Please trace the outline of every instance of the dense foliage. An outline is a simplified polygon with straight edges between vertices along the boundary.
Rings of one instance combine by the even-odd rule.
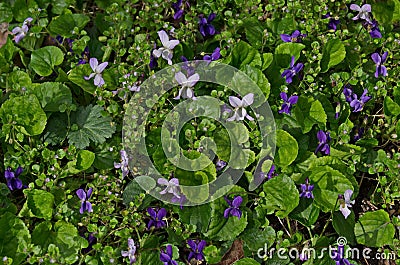
[[[251,265],[267,264],[400,264],[400,121],[399,53],[400,49],[400,0],[339,1],[317,0],[298,1],[286,0],[219,0],[213,1],[111,0],[5,0],[0,2],[0,86],[2,90],[0,105],[1,138],[0,227],[0,264],[221,264]],[[184,102],[190,105],[179,114],[174,112]],[[344,254],[348,249],[361,251],[359,256]],[[181,126],[176,122],[184,113],[188,118]],[[195,171],[180,166],[181,159]],[[218,189],[211,184],[226,178],[227,182],[220,181]],[[240,170],[240,178],[229,177]],[[206,83],[205,75],[215,81]],[[173,153],[181,148],[180,156]]]

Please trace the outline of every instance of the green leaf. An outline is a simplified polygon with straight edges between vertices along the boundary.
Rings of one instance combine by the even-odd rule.
[[[43,109],[46,111],[58,112],[60,105],[68,105],[72,104],[72,95],[70,89],[66,86],[60,83],[52,82],[45,82],[38,86],[36,86],[32,89],[32,93],[36,95],[40,102]]]
[[[75,35],[78,35],[80,32],[90,20],[88,16],[81,14],[64,14],[60,16],[53,19],[49,25],[49,29],[52,34],[57,35],[61,35],[62,37],[69,38]],[[75,27],[77,27],[79,31],[77,31],[79,32],[73,32]]]
[[[389,116],[393,116],[395,117],[400,114],[400,106],[395,102],[388,96],[386,96],[384,100],[384,109],[385,115]]]
[[[263,44],[264,28],[262,24],[260,22],[256,17],[246,18],[243,24],[245,31],[246,37],[249,42],[251,46],[257,49],[261,48]]]
[[[89,64],[83,64],[75,67],[71,70],[68,76],[68,79],[72,82],[80,87],[86,92],[93,94],[96,90],[93,79],[89,80],[85,80],[84,77],[89,75],[93,72]]]
[[[275,163],[279,166],[284,167],[288,166],[296,159],[298,152],[298,144],[295,138],[291,136],[288,132],[281,130],[277,130],[276,133],[276,145],[278,149],[277,154],[275,158]]]
[[[42,109],[38,100],[35,95],[23,95],[25,96],[14,97],[9,99],[3,103],[0,109],[0,116],[2,120],[3,124],[11,124],[16,127],[23,133],[27,135],[37,135],[42,133],[46,125],[47,118],[45,113]]]
[[[27,193],[27,206],[34,216],[48,220],[52,218],[54,203],[54,195],[46,191],[37,189],[33,189],[35,190],[28,190]]]
[[[253,67],[249,65],[247,65],[241,70],[243,70],[245,74],[249,76],[258,86],[262,92],[263,92],[266,99],[268,99],[270,92],[270,85],[268,80],[261,70],[257,68]]]
[[[247,43],[243,41],[240,41],[233,49],[231,54],[230,57],[230,63],[231,65],[237,67],[235,68],[241,69],[247,65],[249,65],[255,67],[259,67],[263,64],[262,63],[261,57],[258,51]]]
[[[81,106],[76,112],[72,113],[71,117],[72,129],[75,125],[76,129],[69,132],[68,136],[68,140],[69,144],[73,144],[78,148],[82,149],[90,145],[90,140],[96,144],[101,144],[115,132],[115,127],[112,123],[112,118],[107,116],[102,115],[103,107],[96,105],[94,106],[90,105],[86,107]]]
[[[395,8],[398,4],[397,2],[395,5],[395,1],[391,0],[387,0],[383,2],[375,0],[370,4],[372,4],[372,10],[371,10],[374,17],[380,24],[388,24],[392,22],[393,17],[396,10]]]
[[[346,51],[344,46],[342,42],[338,39],[330,39],[325,45],[323,50],[323,54],[322,58],[320,62],[321,72],[323,73],[327,71],[332,67],[338,64],[343,61],[346,56]]]
[[[229,216],[229,218],[224,218],[223,214],[224,214],[225,209],[229,207],[227,203],[222,196],[216,200],[210,203],[211,205],[211,216],[208,227],[207,232],[203,234],[213,240],[223,241],[227,241],[235,239],[238,235],[244,231],[247,225],[247,212],[242,210],[242,215],[240,219],[235,216]],[[244,195],[244,189],[238,186],[234,186],[230,192],[233,193],[239,193],[243,198],[243,202],[240,208],[244,207],[246,203],[247,199]]]
[[[4,257],[6,256],[12,259],[14,264],[20,264],[25,261],[26,261],[27,251],[31,240],[28,228],[26,226],[23,221],[18,218],[12,213],[7,212],[0,217],[0,257]]]
[[[393,244],[393,239],[395,235],[395,227],[391,222],[388,213],[381,209],[377,211],[371,212],[366,212],[359,220],[356,224],[354,232],[358,243],[370,247],[381,247],[385,245],[389,245]]]
[[[77,157],[76,168],[81,171],[83,171],[87,169],[92,165],[95,158],[95,154],[93,152],[86,150],[80,150],[78,153]]]
[[[289,217],[293,219],[298,221],[305,226],[311,227],[317,220],[320,212],[320,209],[313,204],[313,200],[305,198],[300,198],[299,205],[290,213]]]
[[[35,10],[37,10],[38,7],[35,1],[17,0],[13,3],[13,9],[12,7],[14,17],[18,22],[22,22],[23,21],[28,17],[32,16],[32,11],[31,13],[30,9]]]
[[[314,187],[313,194],[315,198],[315,202],[320,209],[325,212],[331,211],[334,207],[337,201],[338,195],[342,194],[349,189],[354,191],[354,188],[350,180],[344,176],[341,172],[335,170],[328,166],[319,166],[313,168],[311,172],[308,171],[303,174],[304,178],[309,176],[310,182]]]
[[[265,199],[268,210],[276,210],[276,216],[282,218],[286,217],[291,212],[298,206],[299,202],[299,193],[295,184],[291,178],[284,175],[280,175],[269,180],[263,184],[263,189],[266,195]]]
[[[57,235],[53,238],[54,242],[60,251],[60,253],[63,253],[63,258],[67,264],[73,264],[78,258],[78,254],[81,247],[81,238],[78,234],[77,228],[73,225],[64,221],[59,220],[54,225],[54,230]]]
[[[210,222],[211,214],[211,209],[210,204],[205,204],[201,205],[188,207],[186,207],[182,210],[179,210],[179,218],[183,223],[192,225],[196,226],[196,231],[199,232],[203,233],[207,231]]]
[[[303,133],[308,133],[312,128],[313,124],[318,124],[325,128],[327,120],[327,116],[321,102],[312,98],[308,98],[303,96],[300,96],[296,105],[294,109],[294,113],[297,121],[302,129]]]
[[[47,46],[33,51],[31,55],[31,60],[30,65],[36,73],[40,75],[41,76],[47,76],[51,75],[53,71],[55,66],[59,65],[63,62],[64,58],[64,54],[63,53],[58,47],[52,46]]]
[[[2,2],[0,2],[0,17],[2,18],[2,22],[8,22],[8,23],[12,21],[13,17],[12,9],[9,5],[9,4]]]
[[[56,145],[60,143],[64,140],[67,135],[68,127],[68,118],[66,113],[60,113],[56,112],[51,115],[48,120],[44,135],[44,140],[50,144],[52,145]]]
[[[262,56],[262,65],[261,70],[263,71],[269,67],[273,61],[273,54],[271,53],[264,53]]]
[[[337,211],[333,213],[333,216],[332,223],[335,230],[338,234],[339,236],[344,237],[345,237],[348,243],[352,245],[356,245],[356,240],[354,232],[355,222],[355,216],[354,212],[350,212],[352,213],[345,219],[342,213]]]
[[[260,265],[260,263],[251,258],[245,258],[240,260],[239,260],[233,263],[233,265]]]
[[[276,235],[275,231],[272,227],[268,226],[264,229],[259,229],[254,227],[250,228],[247,228],[240,236],[241,239],[243,239],[245,246],[251,251],[258,251],[258,249],[263,248],[264,248],[265,244],[267,244],[267,246],[272,246],[275,241]]]
[[[123,203],[128,206],[130,202],[134,200],[134,197],[145,192],[138,183],[134,180],[128,184],[123,193]]]
[[[32,82],[30,76],[25,72],[18,70],[10,73],[7,82],[8,80],[8,85],[14,89],[12,90],[19,90],[23,88],[28,88],[31,86]]]
[[[290,59],[289,62],[290,62],[292,56],[295,56],[295,59],[298,60],[300,56],[301,51],[305,48],[305,45],[300,43],[284,42],[286,43],[282,43],[276,47],[275,51],[275,55],[279,56],[283,55],[287,55],[287,57],[285,57]]]
[[[41,223],[35,226],[35,227],[32,234],[32,243],[41,247],[42,251],[42,253],[46,253],[48,245],[54,242],[53,241],[54,234],[52,231],[52,225],[50,221],[45,221]]]

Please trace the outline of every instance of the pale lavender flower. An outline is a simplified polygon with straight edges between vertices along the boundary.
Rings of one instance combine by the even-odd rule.
[[[353,206],[351,205],[355,203],[355,200],[351,200],[351,197],[353,193],[353,191],[349,189],[350,190],[346,190],[343,196],[339,195],[339,199],[340,203],[339,209],[345,218],[346,219],[351,214],[351,210],[348,208]]]
[[[99,87],[103,86],[105,84],[104,80],[102,76],[102,73],[107,66],[108,64],[108,62],[104,62],[100,64],[98,62],[97,58],[90,58],[89,63],[93,71],[89,76],[85,76],[84,78],[85,80],[89,80],[94,77],[94,85],[98,86]]]
[[[172,179],[168,181],[167,179],[163,178],[159,178],[157,182],[160,185],[166,186],[166,188],[159,193],[163,195],[168,193],[172,194],[178,199],[180,198],[179,189],[179,180],[176,178],[172,178]]]
[[[179,44],[179,40],[169,40],[167,33],[163,30],[157,32],[160,39],[163,46],[163,47],[153,50],[153,55],[158,58],[161,57],[167,61],[169,65],[172,65],[173,49]]]
[[[128,250],[126,251],[121,251],[122,258],[123,257],[129,257],[130,263],[131,264],[135,263],[136,261],[135,252],[136,254],[136,247],[133,239],[132,238],[128,238]]]
[[[357,20],[360,19],[370,21],[369,13],[371,13],[371,5],[369,4],[365,4],[360,7],[360,6],[356,4],[353,4],[349,6],[351,10],[359,12],[354,18],[353,16],[353,20]]]
[[[237,97],[233,96],[229,96],[229,101],[231,106],[235,108],[233,116],[227,119],[227,121],[241,121],[245,119],[246,118],[251,121],[254,120],[251,116],[247,114],[247,112],[245,108],[253,104],[254,100],[254,95],[253,93],[249,93],[241,100]]]
[[[12,31],[12,32],[14,35],[14,39],[16,43],[19,43],[27,34],[29,30],[29,27],[30,23],[34,20],[30,17],[28,17],[28,18],[24,20],[23,25],[20,27],[15,27]]]
[[[121,150],[120,152],[121,158],[121,163],[118,163],[114,162],[114,168],[118,168],[117,169],[121,168],[123,176],[124,178],[129,172],[129,161],[128,156],[125,150]]]
[[[181,72],[179,72],[175,74],[175,78],[178,83],[181,87],[179,91],[178,96],[173,99],[177,100],[181,98],[188,98],[193,100],[197,100],[194,94],[193,87],[199,80],[200,76],[196,73],[188,77],[187,77]]]

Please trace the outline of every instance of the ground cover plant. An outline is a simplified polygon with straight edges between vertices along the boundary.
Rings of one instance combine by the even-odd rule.
[[[1,141],[0,180],[0,264],[139,264],[149,265],[216,264],[223,265],[290,264],[400,264],[400,121],[399,53],[400,49],[400,0],[339,1],[317,0],[298,1],[282,0],[151,1],[97,0],[5,0],[0,2],[0,85],[2,92],[0,103]]]

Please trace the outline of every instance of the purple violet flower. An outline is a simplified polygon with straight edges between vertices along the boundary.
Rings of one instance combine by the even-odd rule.
[[[161,228],[165,226],[166,226],[166,222],[163,220],[166,216],[167,212],[165,208],[162,208],[156,211],[156,210],[150,207],[147,210],[148,214],[149,214],[151,219],[148,224],[147,227],[149,229],[153,226],[157,229]]]
[[[206,245],[206,241],[204,240],[198,241],[200,240],[193,240],[189,239],[187,242],[191,249],[191,251],[188,257],[188,261],[190,262],[193,258],[198,261],[201,261],[205,259],[203,251]]]
[[[76,192],[76,193],[78,197],[81,201],[80,213],[82,214],[86,211],[91,212],[93,212],[92,205],[88,200],[90,199],[93,190],[92,188],[88,188],[90,189],[86,192],[82,189],[78,189]]]
[[[102,76],[102,73],[107,66],[108,64],[108,62],[104,62],[100,64],[98,62],[97,58],[90,58],[89,63],[93,71],[89,76],[85,76],[84,78],[85,80],[89,80],[94,77],[94,85],[98,86],[99,87],[103,86],[105,84],[104,80]]]
[[[94,233],[90,233],[88,236],[87,240],[88,242],[88,247],[82,249],[82,253],[86,254],[93,249],[92,246],[96,243],[97,239],[93,234]],[[84,237],[83,235],[82,237]]]
[[[315,151],[315,155],[316,154],[321,151],[323,153],[326,155],[329,155],[330,153],[330,147],[328,143],[331,139],[330,137],[330,133],[328,132],[325,133],[324,131],[320,130],[317,134],[318,142],[319,140],[318,145]]]
[[[185,10],[181,9],[182,4],[182,0],[178,0],[177,2],[172,4],[172,8],[174,9],[175,13],[173,17],[174,17],[174,20],[178,20],[179,19],[183,16],[184,11]]]
[[[362,26],[368,30],[371,37],[372,38],[382,38],[382,35],[379,28],[378,22],[375,20],[371,21],[364,21],[362,25],[364,25]]]
[[[135,263],[136,261],[135,255],[136,251],[136,247],[133,239],[132,238],[128,238],[128,250],[126,251],[121,251],[122,258],[123,257],[129,257],[130,263],[131,264]]]
[[[312,191],[313,191],[315,185],[309,184],[309,179],[307,178],[306,177],[305,184],[299,184],[301,185],[301,189],[302,191],[300,195],[300,198],[314,198]]]
[[[357,94],[353,93],[353,99],[350,103],[350,105],[353,109],[352,112],[360,112],[363,108],[363,106],[372,98],[369,96],[367,96],[368,91],[369,90],[365,89],[359,100]]]
[[[388,54],[388,52],[384,52],[382,55],[382,56],[375,52],[371,56],[372,59],[376,65],[375,77],[377,78],[380,76],[378,75],[386,76],[388,75],[386,67],[383,65],[386,61]]]
[[[353,92],[350,85],[347,84],[344,86],[343,93],[345,96],[346,102],[350,103],[353,99]]]
[[[164,263],[164,265],[178,265],[178,264],[175,260],[171,259],[173,258],[173,253],[171,244],[166,246],[166,251],[161,251],[160,256],[160,261]]]
[[[29,17],[28,18],[24,20],[22,27],[15,27],[12,31],[12,32],[14,35],[14,39],[16,43],[19,43],[27,34],[28,33],[30,24],[33,20],[33,18]]]
[[[243,201],[242,197],[240,196],[235,196],[231,202],[227,197],[224,197],[225,201],[227,202],[229,206],[224,212],[224,216],[225,218],[229,218],[229,215],[238,217],[239,220],[241,218],[242,214],[241,210],[239,208]]]
[[[81,54],[81,56],[83,57],[79,58],[78,63],[78,65],[85,64],[88,62],[89,54],[89,48],[87,45],[84,50]]]
[[[123,179],[126,175],[130,174],[129,173],[129,161],[128,156],[125,150],[121,150],[120,152],[121,158],[121,163],[118,163],[114,162],[114,168],[118,168],[117,169],[121,168],[122,172]]]
[[[220,48],[218,46],[213,52],[211,55],[205,55],[203,58],[203,60],[208,61],[208,63],[212,63],[210,62],[213,61],[218,60],[221,56],[220,52]]]
[[[200,15],[199,24],[200,32],[204,37],[208,36],[212,36],[215,35],[216,31],[214,27],[211,23],[214,19],[215,19],[216,15],[215,13],[211,13],[206,20],[206,18],[204,18],[204,15]]]
[[[11,191],[16,190],[22,189],[23,185],[21,180],[17,177],[23,172],[23,168],[19,166],[14,173],[9,166],[8,168],[7,168],[4,174],[7,184],[8,187]]]
[[[227,121],[241,121],[245,119],[246,118],[251,121],[255,120],[248,114],[245,108],[253,104],[254,100],[254,94],[252,93],[248,93],[250,94],[245,95],[241,101],[238,97],[233,96],[229,96],[229,101],[231,106],[235,108],[233,116],[227,119]]]
[[[298,96],[294,95],[289,98],[288,99],[288,95],[284,92],[281,92],[280,95],[281,99],[285,102],[282,105],[281,110],[277,111],[280,113],[285,113],[289,115],[291,114],[291,109],[293,105],[297,103],[298,99]]]
[[[361,127],[360,126],[355,134],[354,133],[354,138],[353,138],[355,142],[359,140],[363,137],[365,130],[365,128]],[[354,130],[356,130],[357,129],[355,126]]]
[[[293,77],[299,73],[302,69],[304,65],[302,63],[298,63],[295,65],[294,66],[295,60],[295,56],[292,56],[292,57],[291,61],[290,66],[288,69],[284,70],[281,76],[285,78],[287,83],[292,83],[292,81]]]
[[[359,12],[356,16],[351,19],[356,20],[361,19],[363,20],[370,21],[369,13],[371,13],[371,5],[369,4],[364,4],[364,5],[360,7],[359,5],[355,4],[351,4],[350,7],[351,10]]]
[[[330,19],[328,23],[328,29],[331,30],[335,31],[337,30],[337,26],[340,24],[340,20],[336,17],[331,17],[331,15],[329,11],[327,14],[322,17],[325,18],[330,18]]]
[[[304,34],[300,34],[302,33],[298,30],[295,30],[291,35],[287,34],[281,34],[280,36],[282,40],[282,41],[287,42],[301,42],[303,38],[304,38],[308,35]]]
[[[345,191],[343,196],[341,195],[339,195],[339,203],[340,201],[339,209],[345,218],[346,219],[351,214],[351,210],[348,208],[353,206],[351,205],[355,203],[355,200],[351,200],[351,197],[353,193],[353,191],[349,189]]]
[[[344,249],[344,245],[340,245],[339,243],[337,250],[333,250],[332,257],[331,255],[332,259],[336,262],[336,265],[352,265],[349,260],[344,257],[345,256]]]
[[[175,195],[171,198],[171,202],[174,203],[179,203],[181,211],[183,208],[183,204],[185,203],[186,199],[187,199],[185,195],[181,194],[180,197],[175,196]]]

